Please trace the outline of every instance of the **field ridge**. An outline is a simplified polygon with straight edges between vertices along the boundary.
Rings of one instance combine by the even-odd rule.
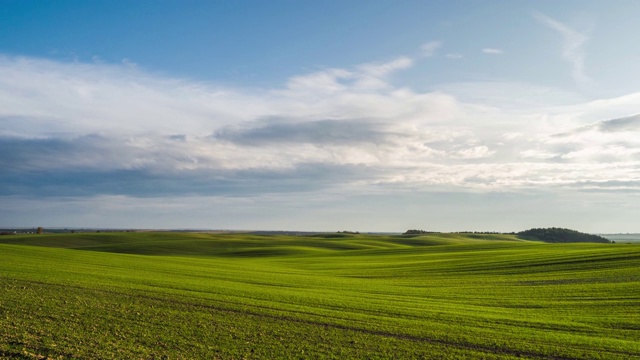
[[[326,358],[465,358],[626,359],[640,356],[640,315],[635,310],[640,291],[640,246],[620,244],[548,244],[504,236],[480,239],[459,234],[430,234],[410,239],[394,236],[352,235],[336,238],[235,234],[128,233],[124,234],[57,235],[2,237],[0,244],[0,354],[31,354],[54,357],[145,358],[170,357],[246,358],[299,357]]]

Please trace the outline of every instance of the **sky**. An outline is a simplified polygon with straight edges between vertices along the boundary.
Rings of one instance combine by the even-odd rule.
[[[519,231],[534,227],[563,227],[594,233],[640,232],[640,59],[640,1],[591,1],[462,1],[299,1],[59,1],[0,0],[0,227],[70,227],[401,232],[411,228],[438,231]]]

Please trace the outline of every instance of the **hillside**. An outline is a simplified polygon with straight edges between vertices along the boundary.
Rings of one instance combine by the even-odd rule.
[[[300,236],[265,236],[245,234],[151,233],[93,233],[89,234],[4,236],[0,240],[0,358],[98,358],[102,359],[151,358],[263,359],[278,358],[388,359],[399,358],[450,359],[505,359],[528,358],[565,359],[627,359],[640,357],[640,314],[636,311],[640,276],[640,246],[621,244],[551,244],[523,240],[514,235],[480,234],[430,234],[413,237],[356,234]]]
[[[183,256],[261,257],[270,256],[331,254],[336,252],[353,251],[367,252],[385,250],[409,251],[427,246],[440,245],[456,245],[481,243],[485,240],[492,240],[498,243],[508,244],[515,241],[522,241],[513,235],[440,234],[421,235],[409,238],[398,235],[373,235],[338,233],[312,234],[299,236],[289,235],[265,235],[249,233],[195,233],[149,232],[128,233],[124,232],[98,233],[89,233],[4,236],[0,238],[0,243],[64,248],[80,250],[147,255]]]
[[[533,238],[542,241],[552,243],[571,243],[580,242],[603,243],[610,243],[611,241],[601,236],[584,233],[573,230],[562,228],[536,228],[523,231],[518,233],[518,235],[528,238]]]

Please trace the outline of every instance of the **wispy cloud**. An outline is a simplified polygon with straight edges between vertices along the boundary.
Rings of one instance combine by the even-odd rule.
[[[366,91],[373,91],[389,87],[388,77],[397,71],[409,68],[415,63],[412,58],[402,56],[387,62],[362,64],[349,70],[345,69],[328,69],[291,78],[287,84],[288,89],[298,92],[311,93],[319,93],[328,94],[351,90],[355,88]]]
[[[442,42],[440,41],[431,41],[421,45],[422,55],[422,56],[427,57],[431,57],[435,55],[438,49],[442,48]]]
[[[544,25],[560,34],[563,39],[562,57],[572,65],[572,76],[576,82],[584,83],[593,81],[586,73],[585,64],[585,46],[589,39],[588,36],[572,28],[567,25],[544,14],[537,11],[533,13],[533,17]]]
[[[464,56],[462,54],[454,53],[448,53],[447,55],[446,53],[446,58],[453,60],[459,60],[463,58]]]
[[[504,53],[504,51],[500,49],[494,48],[483,48],[481,51],[486,54],[493,55],[500,55]]]

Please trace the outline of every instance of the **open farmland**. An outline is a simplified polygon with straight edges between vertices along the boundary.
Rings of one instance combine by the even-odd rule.
[[[322,236],[264,236],[244,234],[170,233],[94,233],[84,234],[5,236],[0,238],[0,357],[11,358],[325,358],[496,358],[619,359],[640,358],[640,246],[624,244],[550,244],[523,240],[511,235],[431,234],[414,237],[334,234]]]

